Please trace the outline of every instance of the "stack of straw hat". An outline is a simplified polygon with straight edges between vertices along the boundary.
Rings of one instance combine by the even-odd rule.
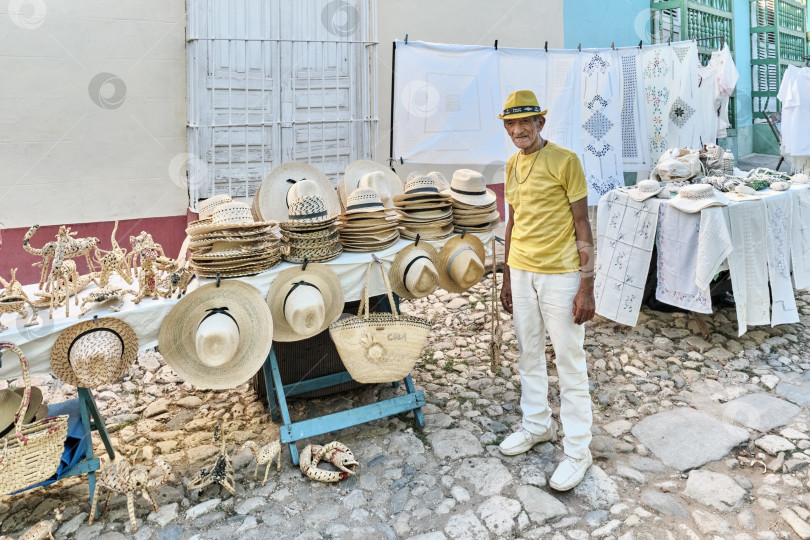
[[[452,211],[451,201],[448,196],[440,193],[432,177],[413,173],[407,180],[404,187],[404,194],[393,197],[397,213],[401,236],[408,239],[415,239],[418,234],[424,240],[436,240],[446,238],[453,234]]]
[[[349,196],[358,188],[371,188],[377,192],[384,207],[390,211],[394,206],[393,197],[403,194],[403,186],[401,180],[394,171],[377,162],[366,160],[359,160],[349,164],[337,189],[343,210],[347,207]]]
[[[313,166],[302,162],[287,162],[273,169],[264,180],[254,197],[252,207],[255,217],[258,221],[267,221],[272,220],[280,222],[288,221],[290,206],[295,199],[307,194],[317,194],[322,198],[328,214],[340,214],[340,201],[337,193],[332,183],[325,174]],[[302,193],[298,184],[306,180],[310,187],[306,193]]]
[[[460,169],[455,171],[449,188],[441,193],[451,197],[453,209],[453,224],[455,232],[461,232],[465,230],[471,232],[485,232],[493,230],[499,225],[500,217],[496,205],[496,196],[494,192],[486,187],[486,182],[482,174],[469,169]]]
[[[289,206],[288,219],[281,223],[282,238],[287,244],[284,249],[284,260],[292,263],[315,262],[326,262],[338,257],[342,251],[336,221],[338,213],[329,213],[317,183],[309,180],[302,180],[294,185],[287,195],[294,198]]]
[[[255,222],[250,207],[246,204],[232,201],[226,196],[217,196],[200,203],[200,220],[190,223],[186,231],[189,237],[190,265],[198,277],[239,277],[258,273],[273,267],[280,261],[280,238],[277,222]]]
[[[354,252],[371,252],[383,250],[395,244],[400,238],[396,218],[387,214],[386,209],[377,191],[367,187],[361,187],[354,190],[347,199],[345,212],[340,218],[339,229],[340,233],[339,238],[344,250]]]

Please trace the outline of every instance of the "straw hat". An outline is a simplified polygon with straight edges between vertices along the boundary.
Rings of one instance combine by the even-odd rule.
[[[443,199],[449,202],[449,197],[441,194],[436,186],[434,179],[428,176],[420,175],[412,175],[406,182],[403,195],[394,196],[394,203],[398,206],[412,204],[417,201],[436,200]]]
[[[13,390],[9,389],[0,390],[0,436],[2,436],[10,427],[14,425],[15,416],[20,407],[25,389],[23,388],[18,388]],[[47,407],[43,405],[43,396],[40,388],[36,386],[32,386],[29,401],[29,405],[23,420],[23,424],[27,424],[47,416]]]
[[[366,213],[378,211],[384,211],[385,207],[378,193],[375,189],[367,187],[361,187],[354,190],[348,198],[346,202],[346,215],[361,213]]]
[[[496,200],[496,196],[494,192],[486,187],[486,181],[483,175],[476,171],[469,169],[459,169],[454,172],[451,183],[451,188],[441,193],[450,196],[453,200],[474,206],[483,206],[493,204]]]
[[[427,242],[421,241],[417,243],[409,244],[398,253],[391,267],[389,274],[393,292],[404,299],[416,299],[425,297],[435,291],[439,280],[437,269],[439,258],[437,250]]]
[[[629,190],[629,197],[634,200],[640,202],[650,198],[655,197],[665,188],[654,180],[648,179],[638,182],[635,188]]]
[[[302,265],[284,270],[272,282],[267,298],[267,302],[275,324],[274,340],[282,342],[298,341],[312,337],[326,330],[332,322],[338,319],[343,310],[344,300],[341,282],[333,270],[328,265],[308,263],[304,271]]]
[[[213,212],[209,221],[203,220],[189,224],[186,230],[187,234],[193,237],[217,231],[221,231],[237,229],[250,230],[275,226],[277,223],[273,221],[267,222],[255,222],[249,205],[239,202],[227,202],[217,205]]]
[[[234,280],[207,284],[189,293],[176,304],[164,320],[159,333],[159,348],[167,363],[187,382],[201,389],[226,389],[235,387],[247,381],[261,368],[272,346],[273,332],[273,320],[267,305],[259,292],[252,286],[243,282]]]
[[[403,193],[403,185],[398,175],[388,167],[376,162],[368,160],[358,160],[348,164],[338,189],[338,193],[343,206],[346,207],[349,195],[359,187],[366,187],[374,189],[379,195],[383,205],[387,208],[393,208],[393,197]]]
[[[282,229],[316,225],[324,225],[328,222],[334,221],[338,214],[329,212],[322,197],[318,195],[307,195],[291,202],[287,220],[281,224]]]
[[[486,256],[483,244],[479,238],[471,234],[456,236],[447,241],[440,251],[438,268],[439,274],[439,283],[441,287],[449,292],[463,292],[479,282],[485,271],[484,264]]]
[[[531,90],[521,90],[520,91],[512,92],[508,97],[504,107],[503,113],[498,115],[498,119],[506,119],[519,118],[538,115],[545,115],[548,111],[541,108],[535,95]]]
[[[677,195],[669,201],[670,206],[686,213],[696,213],[705,208],[716,206],[727,206],[728,200],[719,195],[716,191],[714,187],[708,184],[693,184],[682,186]]]
[[[136,359],[138,350],[138,338],[134,331],[126,322],[114,317],[105,317],[81,322],[65,329],[59,336],[51,349],[50,360],[52,370],[61,381],[77,387],[95,388],[114,381],[126,372]]]
[[[339,214],[341,209],[340,200],[332,183],[324,173],[311,165],[301,162],[289,162],[274,168],[265,178],[257,195],[258,199],[258,213],[265,219],[283,222],[289,219],[289,206],[298,195],[288,196],[291,189],[299,182],[303,180],[314,181],[318,188],[318,193],[323,200],[329,214]]]
[[[232,202],[232,200],[230,196],[226,194],[219,194],[199,202],[199,219],[204,220],[212,217],[213,212],[219,205]]]
[[[435,184],[437,188],[440,192],[444,191],[450,188],[450,183],[443,174],[437,171],[432,171],[427,174],[427,176],[433,179]]]

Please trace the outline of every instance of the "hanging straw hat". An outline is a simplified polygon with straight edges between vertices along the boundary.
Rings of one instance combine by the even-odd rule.
[[[669,205],[685,213],[696,213],[701,211],[702,209],[714,206],[727,206],[728,200],[718,194],[713,186],[706,184],[693,184],[682,186],[677,195],[669,201]]]
[[[289,220],[289,206],[298,195],[289,196],[289,191],[299,182],[303,180],[310,180],[318,186],[318,193],[324,201],[328,214],[339,214],[341,209],[340,200],[332,183],[324,173],[311,165],[301,162],[288,162],[273,169],[264,180],[258,193],[257,192],[259,213],[264,219],[282,222]]]
[[[126,372],[136,359],[138,350],[138,339],[134,330],[125,322],[113,316],[81,322],[65,329],[59,336],[51,349],[50,360],[52,370],[62,382],[78,387],[96,388],[114,381]]]
[[[440,287],[449,292],[463,292],[479,282],[485,271],[484,264],[486,256],[484,247],[480,239],[471,234],[456,236],[447,241],[440,251],[438,269]]]
[[[389,274],[393,292],[404,299],[413,299],[422,298],[435,291],[439,280],[437,269],[439,258],[437,250],[427,242],[422,241],[411,244],[400,250],[392,264]]]
[[[275,322],[274,340],[283,342],[298,341],[312,337],[326,330],[330,324],[339,318],[344,306],[344,297],[341,282],[333,270],[328,265],[308,263],[305,270],[301,265],[284,270],[272,282],[266,301]]]
[[[665,187],[661,185],[655,180],[648,179],[638,182],[634,189],[630,189],[628,194],[630,198],[638,202],[641,202],[650,198],[658,196]]]
[[[525,117],[539,115],[545,115],[548,111],[541,108],[535,95],[531,90],[521,90],[520,91],[512,92],[508,97],[504,107],[503,113],[498,115],[498,119],[508,119]]]
[[[496,200],[496,196],[494,192],[486,187],[486,181],[483,175],[476,171],[469,169],[459,169],[454,172],[451,183],[451,188],[441,193],[450,196],[454,201],[458,201],[473,206],[483,206],[493,204]]]
[[[374,189],[366,187],[361,187],[354,190],[348,198],[346,202],[345,211],[346,215],[361,213],[368,213],[378,211],[384,211],[385,207],[382,202],[379,193]]]
[[[159,348],[169,366],[188,383],[202,389],[229,389],[246,382],[261,368],[272,346],[273,332],[273,320],[267,305],[259,292],[252,286],[240,281],[231,280],[207,284],[189,293],[176,304],[164,320],[159,333]]]
[[[383,204],[387,208],[393,208],[393,197],[403,193],[403,185],[398,175],[388,167],[376,162],[368,160],[358,160],[348,164],[338,189],[338,193],[344,207],[346,207],[349,195],[359,187],[366,187],[374,189],[378,193]]]
[[[25,388],[18,388],[13,390],[9,389],[0,390],[0,437],[14,425],[15,417],[23,397]],[[36,386],[32,386],[29,400],[29,404],[23,422],[25,425],[34,421],[38,418],[43,418],[47,416],[47,408],[43,404],[43,396],[40,388]],[[42,411],[42,407],[46,408]]]

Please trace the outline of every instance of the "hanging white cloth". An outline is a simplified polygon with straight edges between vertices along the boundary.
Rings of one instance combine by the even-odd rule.
[[[647,124],[648,128],[649,148],[651,163],[657,163],[662,153],[670,147],[669,140],[669,112],[674,54],[672,48],[667,45],[655,45],[643,48],[641,58],[643,69]]]
[[[640,310],[655,239],[658,220],[658,210],[661,199],[654,198],[641,202],[631,199],[625,191],[614,190],[600,199],[597,212],[597,247],[594,292],[597,314],[625,325],[635,326]]]
[[[702,313],[712,313],[710,290],[711,281],[723,262],[732,251],[731,239],[723,213],[723,209],[719,207],[706,208],[699,213],[684,213],[666,204],[660,208],[656,245],[658,254],[656,300],[691,311]]]
[[[720,92],[718,86],[718,75],[716,67],[709,66],[700,66],[698,69],[699,80],[698,89],[698,113],[700,121],[700,136],[702,144],[714,144],[716,140],[720,123]]]
[[[515,91],[528,89],[534,92],[541,107],[547,108],[547,94],[546,90],[547,78],[547,61],[548,53],[542,49],[499,48],[497,52],[500,80],[500,103],[505,103],[510,94]],[[504,156],[509,156],[515,152],[515,146],[501,125],[506,149]],[[544,128],[543,137],[547,135]]]
[[[758,199],[728,205],[726,214],[728,217],[733,249],[728,258],[733,290],[736,306],[738,325],[738,335],[743,335],[747,330],[747,325],[765,325],[770,323],[770,301],[768,284],[767,231],[767,207],[764,200]]]
[[[810,286],[810,188],[794,186],[787,192],[792,201],[791,254],[794,284],[796,289],[804,289]]]
[[[785,193],[765,197],[768,216],[768,269],[772,300],[771,313],[771,325],[795,323],[800,321],[790,276],[791,258],[792,204],[794,198]]]
[[[649,171],[653,165],[650,159],[650,153],[647,120],[647,112],[644,95],[644,80],[642,72],[641,51],[638,47],[618,49],[621,90],[621,124],[623,167],[624,171],[628,172]]]
[[[580,55],[578,51],[567,51],[555,50],[548,53],[547,67],[546,104],[541,105],[548,109],[544,131],[544,137],[553,142],[576,153],[581,156],[580,139],[581,122],[580,117]]]
[[[582,121],[580,134],[581,160],[589,188],[588,205],[595,206],[603,195],[616,188],[624,186],[622,155],[621,97],[618,56],[613,50],[596,52],[584,51],[580,54],[581,75],[580,116]]]
[[[719,109],[718,114],[719,120],[717,134],[717,138],[722,138],[727,136],[727,128],[730,127],[728,109],[730,96],[734,92],[739,76],[739,74],[727,43],[724,43],[723,47],[720,51],[716,51],[712,53],[709,65],[716,73],[717,88],[719,92],[717,105]]]
[[[808,125],[810,125],[810,68],[800,68],[790,64],[785,73],[777,97],[782,103],[782,121],[781,130],[784,153],[793,156],[810,156],[810,137],[808,137]]]
[[[669,141],[670,147],[684,148],[700,148],[700,134],[701,120],[698,111],[698,71],[699,61],[696,42],[693,41],[683,45],[675,45],[671,46],[674,55],[671,86],[672,92],[668,110],[669,118]]]

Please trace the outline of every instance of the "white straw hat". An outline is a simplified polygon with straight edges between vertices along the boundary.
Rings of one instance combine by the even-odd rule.
[[[648,179],[638,182],[635,188],[629,190],[629,197],[637,202],[641,202],[647,199],[658,196],[665,187],[661,185],[655,180]]]
[[[409,244],[398,253],[391,267],[389,274],[393,292],[404,299],[414,299],[426,297],[437,289],[439,276],[436,268],[439,259],[437,250],[425,240],[417,243]]]
[[[385,207],[382,202],[379,193],[374,189],[366,187],[359,187],[353,191],[346,201],[346,215],[360,213],[367,213],[377,211],[384,211]]]
[[[393,208],[393,197],[403,193],[403,185],[399,177],[394,171],[382,164],[368,160],[358,160],[348,165],[337,190],[344,208],[347,204],[348,196],[359,187],[370,187],[377,191],[383,204],[387,208]]]
[[[447,241],[439,253],[439,283],[441,287],[449,292],[463,292],[479,282],[485,271],[484,265],[486,256],[483,244],[479,238],[472,234],[456,236]]]
[[[231,202],[233,201],[230,196],[226,194],[219,194],[199,202],[199,219],[202,220],[207,219],[212,217],[213,212],[219,205]]]
[[[693,184],[682,186],[676,197],[670,199],[669,205],[685,213],[696,213],[705,208],[716,206],[727,206],[728,200],[723,197],[718,195],[714,187],[708,184]]]
[[[486,181],[483,175],[476,171],[469,169],[459,169],[454,172],[451,182],[451,188],[442,192],[442,194],[450,196],[454,200],[467,204],[477,206],[483,206],[491,204],[496,201],[496,196],[494,192],[486,187]]]
[[[404,187],[404,193],[394,197],[394,202],[396,206],[421,201],[443,199],[449,201],[449,197],[441,194],[436,186],[435,182],[432,177],[421,175],[414,175],[409,178]]]
[[[318,187],[318,194],[323,200],[329,214],[340,214],[340,200],[332,183],[324,173],[311,165],[301,162],[288,162],[273,169],[264,180],[258,193],[257,192],[259,213],[264,219],[283,222],[289,220],[288,201],[290,204],[295,197],[288,198],[288,193],[299,181],[308,180],[315,182]]]
[[[284,270],[274,279],[267,297],[267,303],[275,322],[274,340],[282,342],[298,341],[312,337],[326,330],[331,323],[338,319],[343,310],[344,300],[342,286],[338,277],[329,266],[322,264],[308,263],[305,270],[300,266]]]
[[[226,389],[235,387],[249,380],[262,366],[271,348],[273,336],[273,319],[262,295],[252,286],[236,279],[204,285],[188,294],[175,305],[164,320],[159,333],[159,348],[168,365],[188,383],[202,389]]]

